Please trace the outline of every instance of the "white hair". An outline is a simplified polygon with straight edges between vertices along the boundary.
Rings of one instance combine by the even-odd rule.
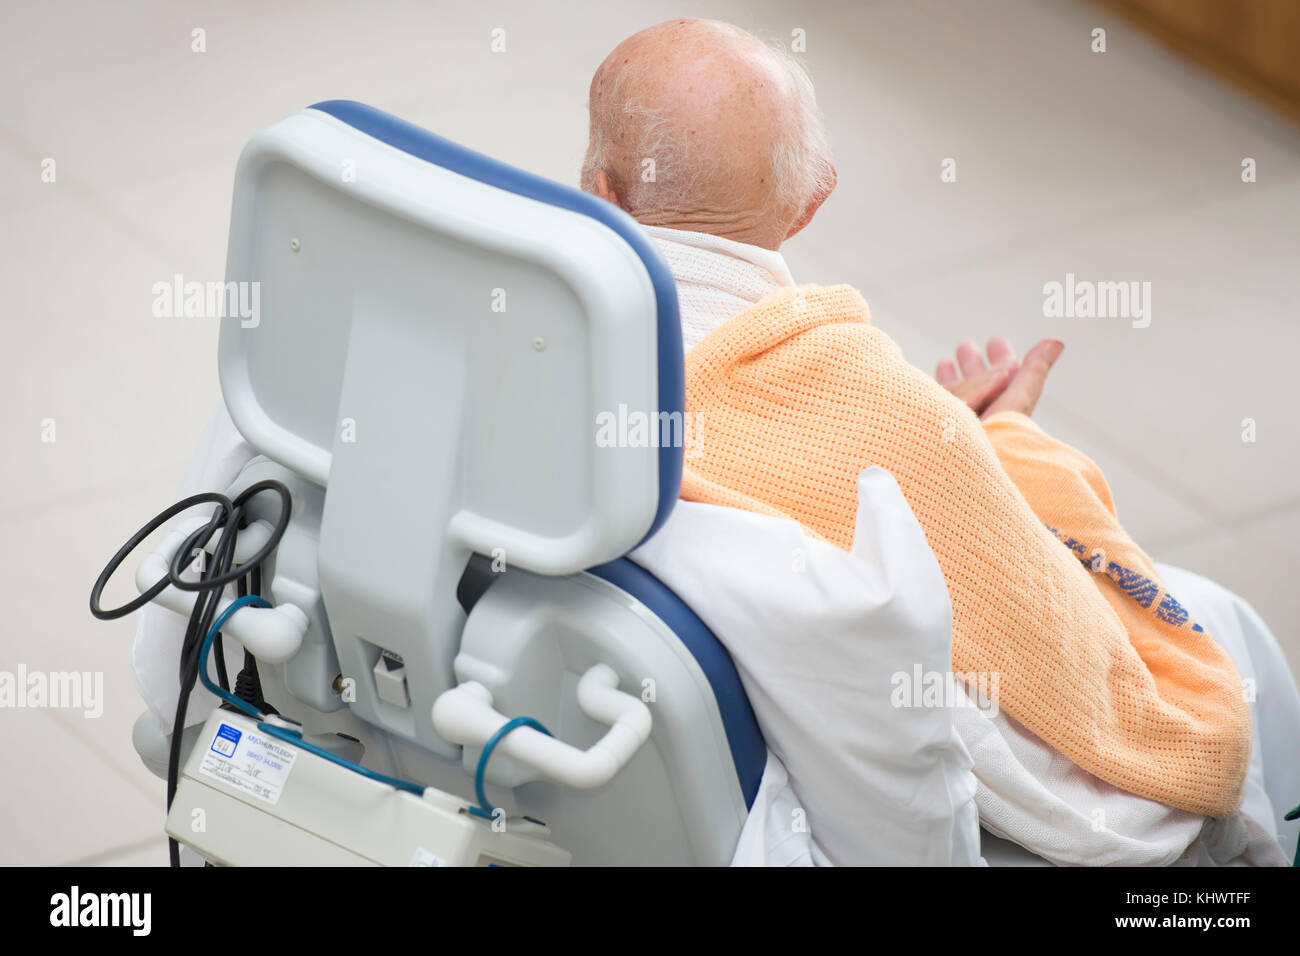
[[[802,62],[785,48],[783,44],[776,43],[771,48],[790,75],[795,92],[796,106],[792,128],[775,143],[771,162],[775,183],[778,208],[792,208],[800,213],[815,197],[822,196],[836,185],[830,145],[810,74]]]
[[[665,112],[637,102],[631,91],[641,87],[638,66],[621,70],[612,78],[611,87],[593,105],[590,121],[590,141],[581,176],[582,188],[591,190],[597,170],[612,171],[614,148],[610,138],[616,129],[629,129],[637,136],[634,156],[642,158],[639,168],[624,171],[632,181],[616,183],[625,207],[636,217],[690,206],[695,184],[703,177],[715,184],[726,177],[717,175],[720,157],[696,155],[688,137]],[[834,186],[834,173],[830,148],[811,78],[803,63],[778,42],[769,48],[775,60],[785,67],[795,99],[790,122],[783,124],[770,158],[772,174],[771,211],[796,216],[811,202]],[[654,166],[643,165],[648,158]]]

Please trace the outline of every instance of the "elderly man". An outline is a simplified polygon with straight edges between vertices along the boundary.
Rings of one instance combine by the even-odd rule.
[[[626,209],[658,241],[677,279],[685,349],[698,344],[708,332],[779,285],[793,283],[777,249],[806,226],[836,186],[837,176],[809,77],[797,60],[734,26],[716,21],[674,20],[643,31],[620,43],[595,72],[590,91],[590,139],[582,171],[582,188]],[[1005,410],[1032,412],[1049,370],[1065,346],[1057,340],[1040,341],[1019,364],[1007,339],[995,337],[988,344],[988,366],[973,343],[963,343],[957,354],[960,371],[950,360],[939,364],[937,379],[978,412],[988,415]],[[758,269],[740,267],[748,295],[737,295],[689,269],[690,255],[681,248],[714,250]]]
[[[643,31],[620,43],[596,71],[590,90],[590,141],[582,172],[583,188],[628,211],[652,235],[677,280],[688,369],[688,404],[709,429],[710,445],[702,462],[688,463],[683,498],[796,520],[813,534],[846,547],[852,538],[851,480],[866,466],[889,462],[942,565],[955,608],[954,659],[1000,661],[1018,690],[1004,690],[1021,768],[1063,751],[1074,764],[1065,777],[1014,780],[976,759],[985,825],[1056,862],[1169,862],[1188,858],[1206,828],[1211,858],[1279,864],[1280,813],[1245,780],[1247,756],[1282,744],[1253,737],[1234,666],[1166,586],[1168,581],[1221,631],[1233,627],[1212,605],[1245,606],[1225,592],[1170,568],[1158,574],[1115,521],[1108,488],[1091,462],[1044,435],[1027,421],[1063,343],[1045,339],[1018,363],[1006,339],[990,340],[987,362],[971,342],[958,348],[958,365],[943,361],[927,391],[884,336],[865,327],[865,308],[850,290],[797,289],[777,249],[810,222],[837,182],[810,81],[798,63],[731,24],[677,19]],[[755,708],[769,738],[776,738],[817,832],[834,832],[833,860],[870,861],[870,847],[833,822],[820,792],[834,774],[801,781],[799,745],[813,743],[826,723],[852,716],[832,709],[806,721],[797,708],[770,701]],[[1033,816],[1081,817],[1081,808],[1051,805],[1086,790],[1096,806],[1113,798],[1131,827],[1120,839],[1078,845],[1081,819],[1044,838]],[[983,417],[994,448],[936,458],[924,427],[940,421],[957,432],[967,424],[934,394],[942,386]],[[1251,636],[1215,634],[1227,647],[1252,643],[1296,726],[1296,692],[1274,642],[1260,624]],[[985,544],[968,526],[982,523],[989,536],[1035,515],[1050,526],[1000,543],[1030,561],[998,555],[972,569],[968,554]],[[751,677],[783,636],[731,629],[715,627]],[[1078,611],[1053,620],[1052,613],[999,622],[996,605],[1027,603],[1074,588]],[[1172,737],[1183,741],[1176,764],[1213,764],[1200,779],[1166,780],[1160,752]],[[653,543],[640,559],[675,586],[690,587],[673,569],[686,555]],[[1097,700],[1107,712],[1162,710],[1168,720],[1161,732],[1127,719],[1095,718]],[[1133,675],[1130,690],[1117,690],[1115,654],[1074,666],[1108,639]],[[1288,783],[1276,799],[1296,802],[1294,761],[1272,770]],[[1062,557],[1079,557],[1100,580],[1092,590]],[[1075,707],[1093,711],[1077,722],[1083,744],[1062,730]],[[1093,686],[1071,704],[1047,684]],[[873,442],[843,438],[845,428],[888,432]],[[1027,783],[1042,791],[1040,803],[1009,796]],[[1016,588],[1005,581],[1026,570],[1038,575],[1032,587]],[[801,418],[788,407],[796,399],[821,411]],[[988,442],[972,428],[953,444]],[[1000,625],[1009,636],[974,651]],[[933,475],[951,470],[953,481],[936,489]],[[994,468],[1004,473],[985,485],[974,478]],[[824,676],[828,687],[841,676],[832,665]],[[1051,655],[1075,639],[1063,662]],[[844,405],[872,406],[845,416]],[[967,724],[973,748],[981,729]]]

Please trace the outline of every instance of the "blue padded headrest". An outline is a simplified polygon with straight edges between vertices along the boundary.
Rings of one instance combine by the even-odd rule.
[[[330,115],[365,134],[430,163],[497,188],[585,215],[598,221],[617,233],[636,253],[644,265],[653,286],[657,307],[658,411],[671,414],[684,412],[684,360],[675,281],[649,239],[632,218],[614,205],[595,196],[527,172],[468,149],[375,108],[350,100],[329,100],[309,107]],[[680,493],[683,447],[661,442],[658,451],[658,478],[659,500],[655,517],[645,539],[656,533],[671,512]]]

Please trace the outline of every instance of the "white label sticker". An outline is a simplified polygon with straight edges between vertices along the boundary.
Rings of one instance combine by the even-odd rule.
[[[409,865],[411,867],[439,867],[445,865],[445,861],[442,858],[423,848],[417,847]]]
[[[257,730],[243,730],[230,724],[220,723],[204,754],[199,771],[273,805],[277,803],[297,755],[297,750],[281,743]]]

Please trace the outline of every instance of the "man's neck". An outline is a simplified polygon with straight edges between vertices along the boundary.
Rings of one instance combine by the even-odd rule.
[[[695,252],[687,255],[679,253],[670,256],[671,264],[675,269],[699,274],[676,275],[678,281],[706,282],[712,273],[720,280],[727,274],[735,279],[745,274],[743,270],[739,274],[730,270],[716,275],[717,262],[710,263],[710,256],[719,256],[745,264],[745,268],[756,268],[763,275],[762,282],[777,285],[794,285],[794,280],[781,252],[707,233],[660,226],[642,225],[647,234],[660,243],[667,243],[676,248],[688,247]]]
[[[707,210],[694,210],[688,213],[674,212],[638,216],[638,221],[643,225],[707,234],[772,251],[778,251],[783,237],[779,228],[773,226],[768,218],[749,215],[738,216],[733,213],[714,213]]]

